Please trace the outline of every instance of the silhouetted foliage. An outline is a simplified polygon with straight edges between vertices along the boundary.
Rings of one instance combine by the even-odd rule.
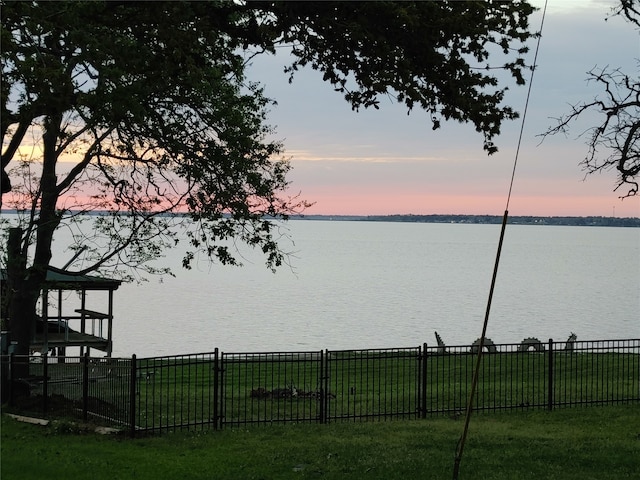
[[[68,267],[78,273],[98,272],[122,278],[134,270],[165,273],[148,265],[165,250],[186,239],[189,246],[183,264],[188,268],[198,253],[230,265],[242,261],[232,247],[237,240],[262,251],[270,268],[279,266],[287,255],[280,250],[278,222],[305,209],[308,203],[287,193],[289,165],[267,122],[267,110],[273,101],[264,96],[261,85],[245,78],[246,63],[255,55],[284,46],[292,51],[288,75],[307,65],[319,72],[354,108],[379,107],[379,96],[391,96],[411,109],[417,106],[426,111],[434,129],[444,120],[471,122],[484,138],[484,147],[490,154],[497,149],[493,142],[503,121],[516,118],[517,113],[502,103],[506,88],[496,74],[507,71],[522,85],[529,16],[534,9],[526,2],[253,2],[219,1],[150,3],[121,1],[78,2],[4,1],[2,5],[2,180],[3,206],[21,211],[20,222],[13,231],[8,261],[11,292],[8,299],[11,329],[20,346],[18,353],[25,353],[39,293],[51,259],[51,247],[56,230],[64,227],[74,235],[70,248],[80,253]],[[73,224],[84,214],[97,211],[90,232]]]

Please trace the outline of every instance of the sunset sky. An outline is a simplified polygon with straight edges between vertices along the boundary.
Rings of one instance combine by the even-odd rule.
[[[249,72],[266,85],[266,94],[279,103],[271,109],[269,121],[286,147],[286,155],[292,159],[292,193],[301,192],[304,199],[315,202],[306,214],[503,214],[522,120],[506,123],[496,142],[500,151],[489,158],[482,149],[482,138],[471,125],[444,123],[440,130],[432,131],[429,117],[418,109],[408,115],[403,107],[383,100],[380,110],[352,112],[348,104],[313,70],[301,70],[290,85],[282,71],[287,59],[278,56],[256,58]],[[600,91],[598,86],[586,82],[587,72],[595,67],[620,67],[626,74],[637,75],[640,55],[640,36],[633,26],[619,17],[605,19],[616,1],[550,0],[548,6],[509,209],[510,215],[587,216],[640,217],[640,198],[620,200],[614,190],[616,177],[614,171],[586,177],[579,163],[587,154],[586,137],[578,138],[590,125],[588,121],[572,127],[569,136],[548,137],[542,144],[539,135],[554,123],[553,119],[567,113],[571,104],[593,99]],[[506,103],[523,113],[528,87],[518,87],[511,83]],[[531,30],[540,29],[541,10],[531,20]],[[536,43],[532,43],[527,63],[533,62]],[[536,0],[534,5],[542,7],[544,3]]]

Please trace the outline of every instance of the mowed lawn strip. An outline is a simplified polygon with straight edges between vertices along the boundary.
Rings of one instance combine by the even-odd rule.
[[[53,421],[47,426],[21,423],[3,414],[1,438],[1,476],[2,480],[89,477],[95,480],[176,478],[191,479],[371,478],[375,479],[412,478],[452,479],[455,447],[464,425],[463,420],[440,417],[422,420],[358,423],[336,423],[328,425],[274,425],[216,431],[178,432],[132,440],[122,435],[100,435],[70,422]],[[503,479],[533,478],[548,479],[640,479],[640,405],[615,406],[560,409],[552,412],[535,411],[477,414],[473,416],[461,466],[460,478]]]

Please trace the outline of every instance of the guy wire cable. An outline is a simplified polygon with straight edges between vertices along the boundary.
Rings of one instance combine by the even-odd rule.
[[[501,229],[493,272],[482,331],[478,348],[475,367],[466,411],[464,429],[456,447],[456,452],[454,461],[453,480],[458,480],[459,470],[468,432],[471,416],[473,409],[473,400],[478,381],[479,371],[483,353],[485,337],[487,329],[493,295],[496,282],[497,274],[508,216],[508,209],[511,196],[522,138],[533,80],[534,74],[537,64],[537,60],[548,0],[545,0],[538,39],[534,56],[530,79],[517,146],[505,209],[502,221]]]

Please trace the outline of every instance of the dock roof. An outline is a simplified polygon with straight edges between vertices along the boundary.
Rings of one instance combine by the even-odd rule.
[[[122,281],[120,280],[83,274],[79,274],[67,271],[54,267],[49,267],[46,278],[45,285],[46,289],[71,290],[115,290],[121,285]],[[4,283],[6,280],[6,269],[0,270],[0,280]]]

